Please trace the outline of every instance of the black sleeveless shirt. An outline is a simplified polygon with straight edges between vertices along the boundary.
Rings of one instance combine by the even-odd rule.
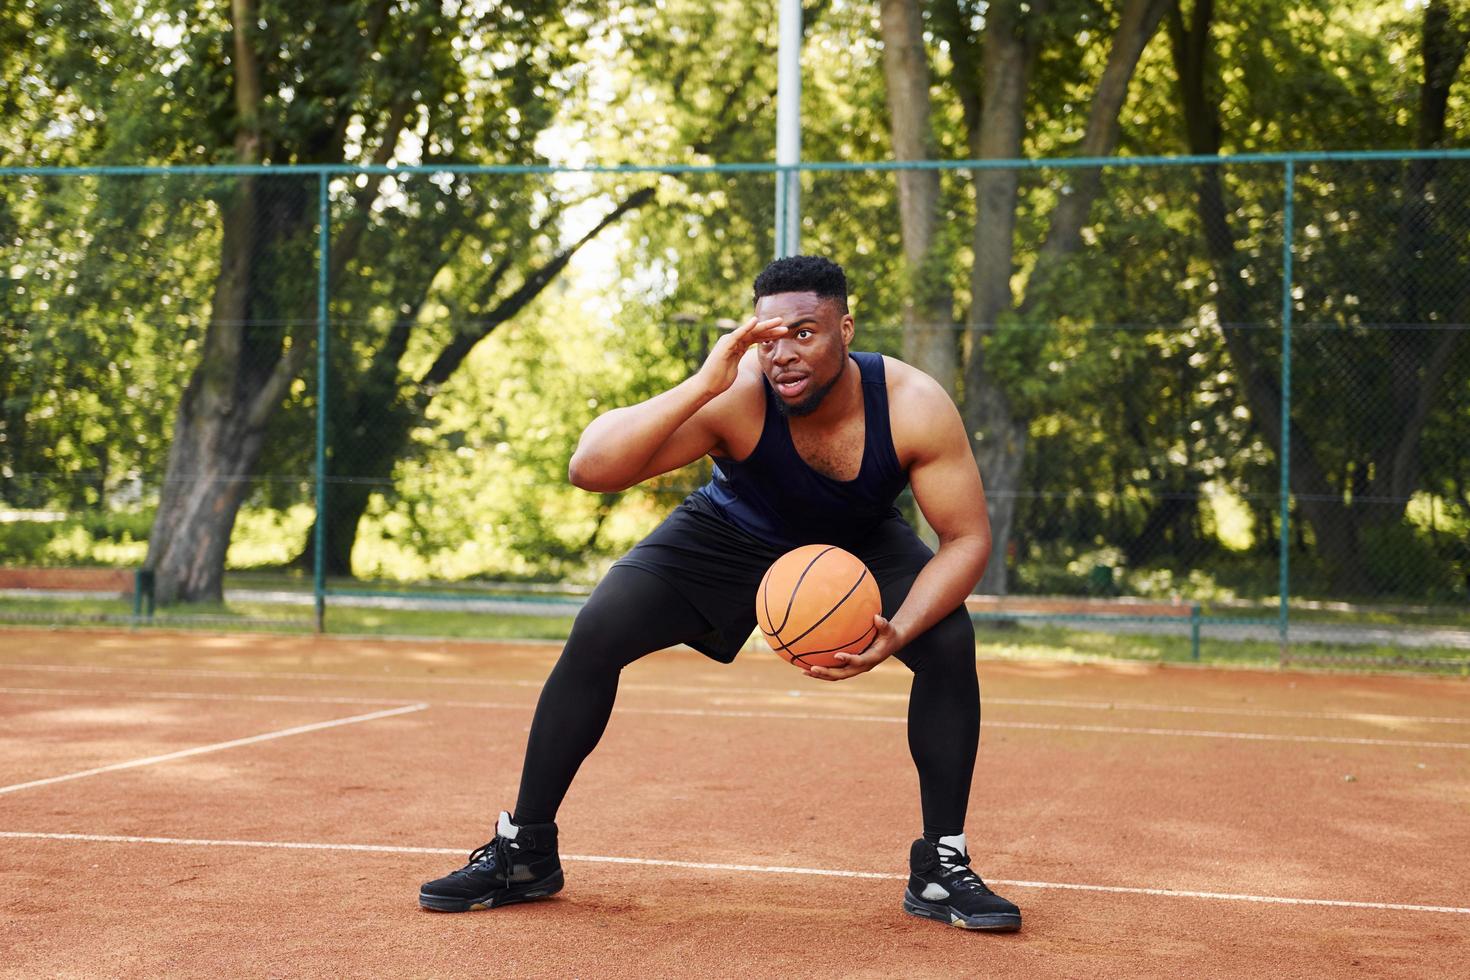
[[[891,434],[886,378],[882,354],[849,352],[861,373],[865,420],[864,450],[860,471],[853,480],[837,480],[812,468],[798,453],[770,382],[763,378],[765,398],[764,427],[755,449],[741,462],[715,455],[712,480],[691,495],[691,505],[711,508],[733,524],[762,539],[786,549],[813,542],[850,546],[862,542],[874,527],[898,514],[893,502],[908,483],[907,473],[900,466]]]

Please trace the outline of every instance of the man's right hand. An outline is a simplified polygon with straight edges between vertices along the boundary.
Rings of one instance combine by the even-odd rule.
[[[705,362],[696,374],[707,394],[711,397],[721,394],[732,386],[738,374],[739,364],[746,351],[755,344],[781,337],[788,331],[780,317],[758,320],[753,316],[742,325],[731,331],[717,341]]]

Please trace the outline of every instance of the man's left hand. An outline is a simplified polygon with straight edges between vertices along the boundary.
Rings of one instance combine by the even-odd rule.
[[[840,653],[833,655],[843,663],[835,667],[814,666],[803,670],[807,676],[822,680],[838,681],[869,671],[901,649],[904,644],[887,619],[877,614],[874,621],[877,632],[875,640],[860,654]]]

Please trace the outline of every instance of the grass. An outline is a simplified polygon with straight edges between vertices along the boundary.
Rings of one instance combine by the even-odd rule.
[[[1017,626],[986,621],[977,623],[977,648],[982,656],[1010,659],[1068,661],[1122,661],[1272,668],[1280,665],[1280,649],[1275,642],[1224,639],[1203,633],[1198,661],[1192,660],[1189,637],[1114,633],[1052,623]],[[390,636],[426,636],[491,640],[562,640],[569,634],[572,618],[568,616],[538,616],[445,609],[410,610],[328,605],[327,624],[329,633]],[[1381,670],[1390,669],[1470,676],[1470,651],[1447,647],[1407,649],[1384,645],[1298,644],[1292,646],[1293,666],[1309,663],[1343,669]],[[221,606],[191,606],[185,614],[163,609],[149,625],[156,628],[305,633],[314,630],[312,607],[251,603],[232,603]],[[130,601],[112,600],[0,599],[0,624],[43,626],[94,625],[128,626],[132,610]]]
[[[327,626],[330,633],[494,639],[565,639],[573,618],[492,614],[454,610],[389,610],[346,606],[328,607]],[[142,623],[151,628],[209,629],[303,633],[314,631],[314,612],[311,607],[252,603],[231,603],[224,605],[195,605],[182,612],[160,609],[152,620]],[[79,600],[25,599],[0,601],[0,625],[131,625],[132,601],[116,600]]]
[[[1349,625],[1447,627],[1463,629],[1470,628],[1470,605],[1432,604],[1412,604],[1405,601],[1376,603],[1308,599],[1294,596],[1290,601],[1290,614],[1293,622]],[[1279,604],[1275,599],[1256,602],[1241,602],[1223,603],[1206,601],[1202,603],[1206,615],[1274,619],[1279,614]]]
[[[547,617],[453,611],[383,610],[360,608],[340,608],[329,611],[328,627],[331,632],[349,634],[436,636],[479,639],[529,639],[564,640],[570,632],[573,617]]]
[[[427,594],[502,595],[517,595],[529,592],[552,594],[585,595],[591,588],[574,584],[522,582],[490,582],[473,580],[414,583],[402,583],[345,578],[327,578],[327,590],[350,590],[356,592],[379,592],[397,595]],[[224,579],[225,590],[244,589],[287,591],[312,594],[313,581],[309,575],[277,570],[242,570],[227,572]]]
[[[1291,607],[1291,617],[1294,622],[1372,626],[1410,626],[1470,629],[1470,609],[1463,608],[1426,606],[1421,608],[1405,607],[1376,607],[1363,605],[1344,609]],[[1276,614],[1274,609],[1265,613],[1267,619]]]
[[[1407,601],[1378,603],[1291,599],[1292,622],[1352,625],[1391,626],[1437,626],[1470,630],[1470,604],[1412,604]],[[327,588],[408,596],[419,594],[491,596],[498,595],[585,595],[590,587],[575,584],[463,581],[459,582],[389,583],[344,578],[327,580]],[[310,577],[262,570],[229,572],[224,583],[227,589],[270,589],[308,593],[312,590]],[[1280,605],[1274,600],[1200,601],[1206,617],[1276,620]]]
[[[977,644],[982,656],[1029,660],[1126,661],[1244,667],[1275,668],[1281,665],[1280,648],[1276,642],[1224,639],[1202,634],[1198,661],[1192,659],[1189,637],[1111,633],[1052,624],[1017,627],[977,624]],[[1330,666],[1339,669],[1383,670],[1388,669],[1470,676],[1470,650],[1449,647],[1405,648],[1385,645],[1309,643],[1292,643],[1291,651],[1293,665]]]

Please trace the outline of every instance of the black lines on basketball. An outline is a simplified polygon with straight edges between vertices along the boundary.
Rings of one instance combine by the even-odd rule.
[[[871,646],[876,638],[877,628],[875,624],[869,626],[867,630],[855,639],[835,646],[825,650],[812,650],[792,655],[792,661],[805,662],[804,658],[827,655],[838,652],[861,653]]]
[[[862,573],[852,587],[814,623],[798,636],[789,641],[787,645],[794,644],[807,637],[831,617],[857,590],[868,573],[865,568]],[[797,591],[793,590],[793,602]],[[799,590],[800,582],[797,587]]]
[[[818,552],[807,564],[802,570],[791,590],[784,615],[780,624],[772,624],[771,635],[779,636],[789,620],[793,606],[802,584],[811,570],[822,557],[835,549],[829,547]],[[767,609],[767,617],[770,622],[769,607]]]

